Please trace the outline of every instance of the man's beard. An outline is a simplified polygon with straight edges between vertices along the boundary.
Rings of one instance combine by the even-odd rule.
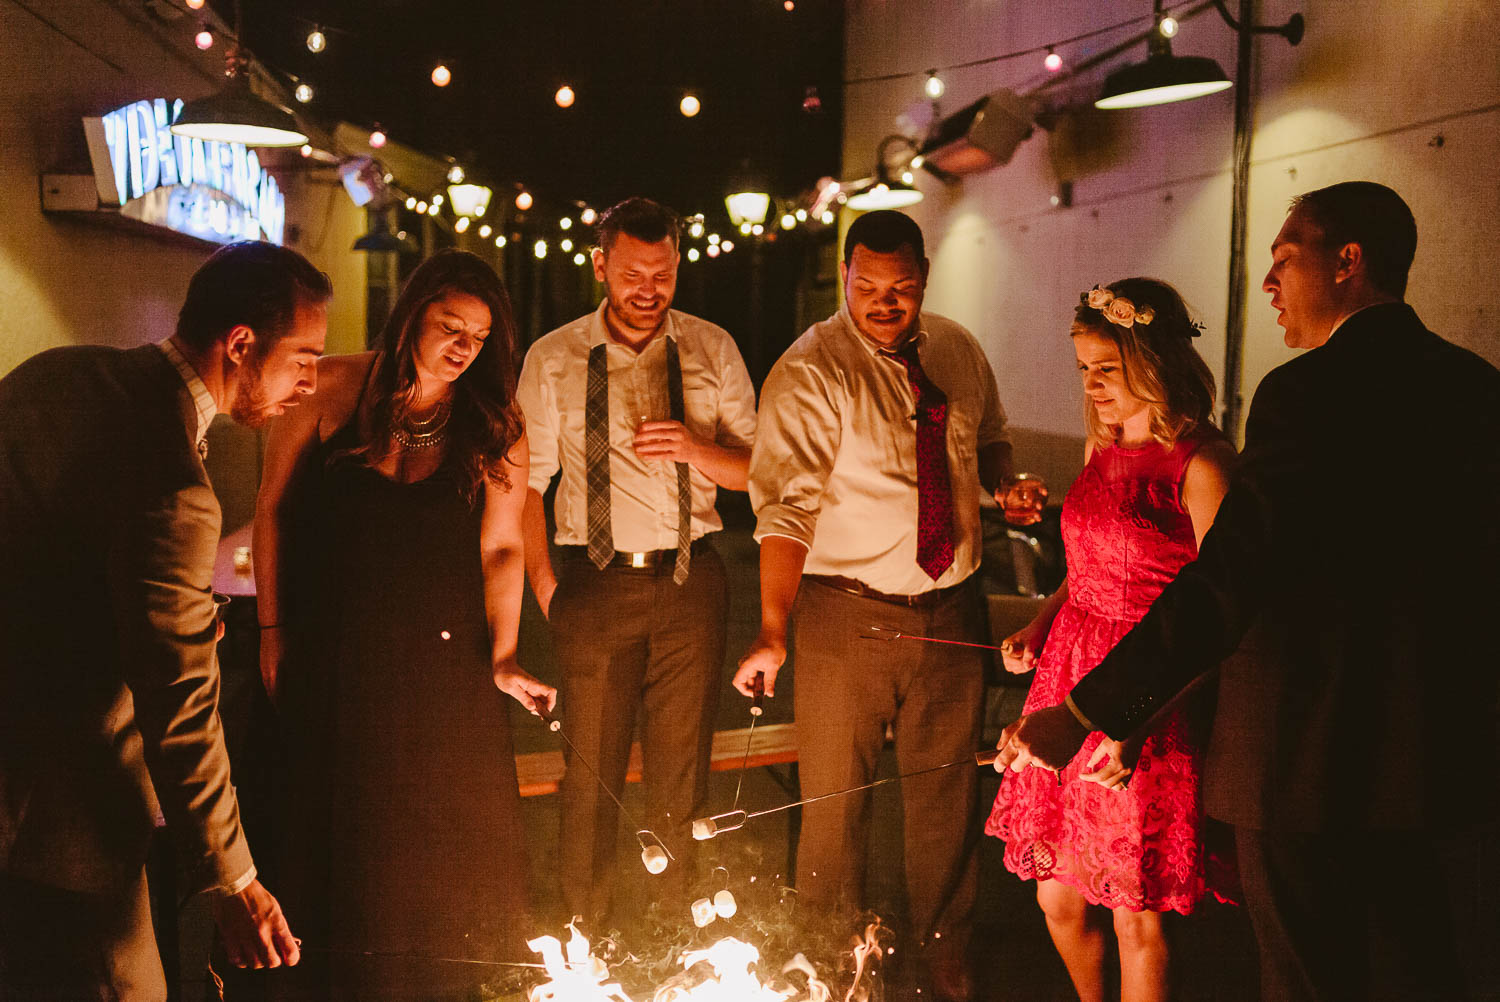
[[[610,290],[608,294],[609,308],[618,321],[634,330],[645,332],[652,332],[661,325],[671,305],[671,299],[664,300],[657,311],[648,314],[630,305],[626,297],[618,297]]]
[[[263,384],[263,360],[254,351],[246,361],[241,372],[234,402],[230,410],[230,417],[237,423],[246,427],[257,428],[265,424],[271,416]]]

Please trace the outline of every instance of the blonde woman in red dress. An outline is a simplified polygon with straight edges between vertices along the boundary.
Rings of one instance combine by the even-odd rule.
[[[1067,580],[1027,626],[1003,642],[1004,664],[1014,674],[1037,668],[1024,712],[1062,703],[1067,692],[1129,631],[1182,566],[1193,560],[1223,498],[1235,451],[1209,420],[1214,398],[1214,378],[1191,343],[1198,333],[1178,292],[1158,280],[1133,277],[1083,294],[1070,331],[1086,398],[1086,465],[1065,499],[1061,522],[1068,566]],[[1058,776],[1036,768],[1005,775],[985,832],[1006,840],[1005,866],[1024,879],[1033,879],[1048,928],[1082,1002],[1103,1002],[1107,927],[1112,925],[1119,946],[1121,1002],[1167,999],[1169,945],[1163,929],[1163,912],[1190,913],[1210,889],[1221,889],[1203,845],[1200,785],[1202,743],[1181,701],[1160,714],[1143,742],[1123,746],[1095,732]]]

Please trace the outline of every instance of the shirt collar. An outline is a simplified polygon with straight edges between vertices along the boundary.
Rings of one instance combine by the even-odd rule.
[[[197,371],[172,340],[168,339],[158,343],[158,347],[182,379],[192,398],[197,419],[194,442],[199,445],[205,440],[208,429],[217,413],[217,404]]]
[[[873,356],[892,355],[899,351],[908,343],[914,343],[920,350],[927,337],[923,314],[918,315],[917,330],[906,340],[888,347],[877,344],[859,331],[853,320],[846,303],[842,303],[837,314],[848,334]]]
[[[605,316],[608,303],[606,298],[599,306],[589,320],[587,325],[588,343],[590,349],[601,344],[620,344],[609,333]],[[680,340],[676,317],[676,311],[669,308],[661,329],[658,333],[667,337],[676,342]],[[641,355],[659,340],[659,336],[654,336],[641,351]]]

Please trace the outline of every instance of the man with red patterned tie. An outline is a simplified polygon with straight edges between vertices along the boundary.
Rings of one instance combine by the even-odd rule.
[[[899,771],[907,773],[960,759],[979,742],[983,686],[981,657],[974,648],[942,644],[861,642],[873,625],[948,641],[977,641],[983,624],[974,574],[981,556],[980,490],[1002,497],[1015,484],[1004,416],[989,361],[971,333],[952,321],[921,311],[928,270],[921,231],[912,219],[892,210],[860,216],[847,231],[841,273],[846,301],[839,313],[809,329],[777,363],[764,386],[748,483],[761,547],[762,625],[734,680],[740,692],[751,695],[755,674],[764,672],[766,693],[773,696],[796,603],[795,711],[803,796],[813,797],[870,782],[888,725],[894,732]],[[977,779],[972,769],[948,769],[903,781],[906,874],[913,936],[920,940],[938,999],[966,999],[970,993],[965,957],[977,880],[972,840]],[[866,793],[833,798],[804,808],[796,885],[805,904],[861,908],[870,804]]]

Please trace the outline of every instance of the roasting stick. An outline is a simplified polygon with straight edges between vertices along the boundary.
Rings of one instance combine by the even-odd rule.
[[[540,969],[545,970],[545,965],[540,963],[487,961],[478,959],[435,956],[412,952],[378,951],[309,945],[302,943],[299,939],[299,949],[304,952],[332,955],[343,955],[421,961],[425,962],[509,968]]]
[[[753,699],[750,708],[751,722],[747,737],[747,743],[744,757],[737,781],[736,789],[731,811],[736,810],[739,801],[745,772],[748,766],[748,760],[752,751],[753,734],[756,724],[763,713],[763,705],[765,693],[765,672],[756,672],[752,684]]]
[[[999,754],[997,749],[986,749],[955,761],[878,780],[858,786],[798,800],[782,805],[753,812],[738,810],[695,820],[692,827],[694,839],[707,840],[723,832],[735,830],[743,826],[748,820],[832,798],[856,793],[889,783],[967,764],[974,764],[980,766],[993,765]]]
[[[1004,646],[1000,646],[910,634],[888,627],[876,625],[872,625],[869,629],[873,635],[861,635],[861,639],[880,640],[888,642],[898,640],[911,640],[997,651],[1007,650]]]
[[[579,751],[561,727],[561,722],[544,709],[538,707],[536,712],[550,730],[559,736],[572,752],[574,757],[587,768],[600,787],[617,806],[623,816],[637,827],[636,835],[642,850],[642,862],[652,874],[662,872],[675,857],[660,837],[654,831],[639,825],[633,815],[604,781],[596,769]]]

